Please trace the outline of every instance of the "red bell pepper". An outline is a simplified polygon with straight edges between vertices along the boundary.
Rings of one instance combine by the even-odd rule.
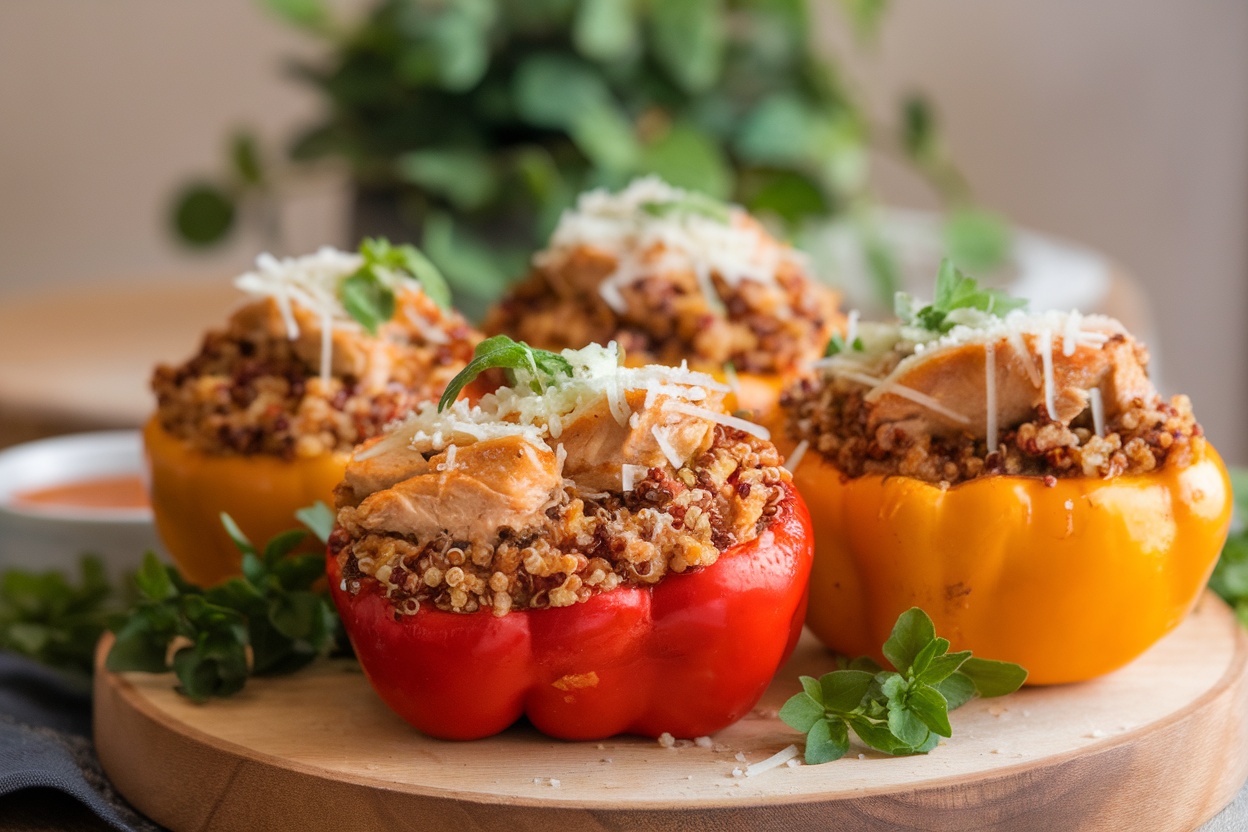
[[[571,740],[599,739],[622,733],[656,737],[665,732],[684,739],[707,735],[735,722],[753,708],[796,643],[805,613],[813,544],[808,510],[794,488],[786,486],[787,494],[769,528],[755,539],[725,550],[714,564],[701,570],[668,575],[652,587],[621,586],[569,607],[512,611],[498,618],[491,612],[453,613],[426,605],[414,615],[398,615],[373,578],[360,577],[361,589],[355,596],[341,588],[341,572],[333,553],[327,558],[331,592],[361,664],[374,689],[391,708],[421,732],[437,738],[463,740],[482,738],[501,732],[525,715],[544,735]]]

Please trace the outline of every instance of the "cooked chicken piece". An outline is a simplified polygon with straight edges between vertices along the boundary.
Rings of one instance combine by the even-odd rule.
[[[669,409],[664,406],[673,398],[659,394],[650,408],[644,408],[647,393],[643,390],[629,390],[623,398],[633,416],[622,426],[610,410],[609,401],[605,396],[573,421],[565,423],[559,439],[567,454],[564,466],[564,476],[573,480],[582,488],[593,491],[621,491],[622,464],[638,465],[646,468],[669,466],[669,461],[655,434],[656,429],[667,441],[682,464],[711,445],[714,422]],[[713,391],[699,406],[719,409],[722,395]]]
[[[449,449],[429,459],[427,470],[366,498],[355,511],[355,522],[366,531],[399,533],[422,541],[444,534],[456,539],[493,543],[502,527],[521,529],[533,523],[562,486],[555,453],[516,435],[476,442],[456,448],[453,461],[448,461]]]
[[[413,448],[405,441],[396,442],[389,435],[371,439],[358,448],[346,468],[343,486],[352,497],[350,503],[357,504],[370,494],[389,488],[398,483],[428,471],[430,464],[421,452]],[[368,453],[379,443],[387,443],[384,452]]]
[[[873,432],[887,424],[912,434],[951,435],[966,432],[983,437],[987,430],[987,355],[983,340],[930,349],[904,359],[865,399],[871,406],[867,428]],[[1147,351],[1114,321],[1102,320],[1085,322],[1084,331],[1103,333],[1109,339],[1101,346],[1080,343],[1070,356],[1065,355],[1060,333],[1052,337],[1054,420],[1067,425],[1087,409],[1090,389],[1100,388],[1107,420],[1139,401],[1151,401],[1158,394],[1146,375]],[[1025,334],[1012,338],[1000,337],[993,341],[997,424],[1005,426],[1029,421],[1046,399],[1039,334]],[[939,407],[915,401],[889,388],[894,384],[932,399]]]

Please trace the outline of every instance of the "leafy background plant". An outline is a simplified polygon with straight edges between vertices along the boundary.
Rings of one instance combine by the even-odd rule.
[[[741,203],[793,236],[811,224],[839,218],[852,224],[880,297],[887,304],[899,282],[898,261],[874,225],[869,188],[869,151],[879,148],[906,159],[955,210],[945,230],[951,255],[964,269],[981,270],[1003,258],[1009,237],[1002,221],[970,208],[965,183],[948,158],[931,106],[917,94],[900,103],[894,125],[875,124],[842,66],[820,53],[811,42],[813,3],[808,0],[380,0],[359,19],[341,19],[326,0],[258,0],[270,12],[325,44],[324,61],[292,63],[292,75],[322,93],[326,117],[297,136],[275,165],[246,132],[230,139],[228,173],[186,184],[175,205],[175,227],[183,241],[204,246],[224,238],[240,216],[239,203],[272,201],[275,183],[310,162],[330,158],[346,162],[356,189],[356,231],[417,241],[451,280],[459,303],[474,311],[497,296],[551,231],[560,213],[586,187],[619,187],[635,176],[654,173],[678,185]],[[860,41],[870,44],[883,20],[884,0],[838,0]]]

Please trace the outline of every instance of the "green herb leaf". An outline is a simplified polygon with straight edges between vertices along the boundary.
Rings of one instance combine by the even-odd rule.
[[[806,761],[812,764],[841,758],[848,750],[848,731],[852,730],[865,745],[889,754],[925,754],[937,746],[940,737],[952,737],[948,713],[977,695],[1000,695],[1015,690],[1025,679],[1027,672],[1015,664],[975,659],[968,650],[949,654],[950,641],[936,636],[931,618],[917,606],[900,615],[882,651],[897,670],[882,669],[871,658],[837,659],[838,669],[819,678],[799,677],[804,691],[790,698],[778,714],[782,722],[807,735]]]
[[[339,297],[348,314],[375,336],[380,326],[392,318],[396,308],[396,298],[393,290],[382,282],[374,272],[365,267],[341,281],[338,288]]]
[[[249,676],[292,672],[332,649],[340,629],[332,603],[323,592],[311,590],[324,578],[324,554],[295,555],[291,553],[309,534],[304,528],[284,532],[269,540],[261,556],[229,516],[222,514],[222,523],[242,554],[242,576],[205,589],[186,583],[173,569],[148,556],[138,578],[143,595],[133,609],[113,625],[117,637],[105,663],[113,671],[174,672],[179,682],[178,691],[196,701],[232,694],[243,688]],[[315,524],[324,526],[326,507],[322,504],[300,512]],[[190,641],[168,658],[169,646],[179,637]],[[248,667],[248,648],[251,652],[252,666]]]
[[[955,267],[950,259],[945,258],[942,262],[938,273],[934,299],[931,304],[915,309],[916,305],[912,297],[900,292],[895,297],[894,310],[904,323],[938,333],[949,332],[957,323],[950,314],[961,310],[974,310],[985,315],[1000,317],[1012,310],[1025,307],[1026,300],[1012,297],[1000,290],[980,288],[975,280],[964,275]]]
[[[498,368],[514,371],[525,371],[532,375],[535,384],[556,382],[560,376],[571,377],[573,367],[563,356],[543,350],[533,348],[522,342],[517,342],[504,335],[498,335],[483,341],[476,346],[473,358],[465,368],[450,381],[439,402],[439,411],[443,410],[454,402],[463,389],[485,371]]]
[[[336,516],[332,509],[322,501],[318,501],[312,505],[295,511],[296,518],[311,530],[321,543],[327,543],[336,521]]]
[[[643,203],[640,208],[644,213],[661,218],[685,215],[695,215],[704,217],[723,224],[730,222],[731,216],[730,206],[697,192],[689,191],[681,198],[668,201],[654,201]]]
[[[940,692],[947,702],[948,711],[955,710],[974,698],[976,691],[975,685],[968,676],[959,672],[955,672],[933,685]]]
[[[944,227],[944,242],[950,259],[961,268],[981,272],[996,268],[1006,262],[1010,253],[1012,238],[1009,224],[998,215],[980,210],[960,209],[951,213]]]
[[[779,717],[783,722],[796,730],[804,733],[810,731],[813,726],[823,721],[825,710],[823,704],[812,697],[809,693],[804,692],[789,698],[779,711]]]
[[[860,670],[839,670],[824,675],[820,680],[822,692],[822,701],[829,710],[839,712],[849,712],[855,710],[866,696],[874,678],[874,674]]]
[[[1015,691],[1026,681],[1027,671],[1019,665],[1008,662],[971,657],[960,666],[959,672],[969,678],[974,685],[978,694],[983,697],[996,697],[1006,695]]]
[[[898,619],[889,638],[883,646],[883,655],[900,671],[908,671],[915,658],[924,647],[935,638],[934,626],[929,616],[921,609],[914,607],[902,614]]]
[[[813,765],[834,761],[844,756],[849,751],[849,740],[846,724],[839,720],[832,721],[820,720],[812,725],[807,734],[805,752],[805,763]]]

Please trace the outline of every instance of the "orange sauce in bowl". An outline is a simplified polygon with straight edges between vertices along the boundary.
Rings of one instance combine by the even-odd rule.
[[[80,480],[54,486],[17,492],[12,495],[12,504],[17,507],[38,508],[50,508],[55,507],[101,509],[124,509],[147,508],[150,504],[146,488],[139,474],[125,474]]]

